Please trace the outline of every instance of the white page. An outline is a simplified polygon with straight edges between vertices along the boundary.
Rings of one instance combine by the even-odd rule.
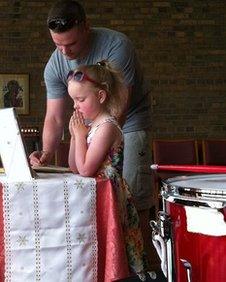
[[[2,161],[6,176],[8,181],[28,181],[32,180],[32,172],[30,168],[23,142],[18,123],[15,112],[14,108],[7,108],[3,109],[0,109],[0,153]]]

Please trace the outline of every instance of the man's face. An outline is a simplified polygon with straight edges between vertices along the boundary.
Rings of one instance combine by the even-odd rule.
[[[50,32],[52,39],[56,46],[65,57],[70,60],[81,58],[84,55],[88,48],[88,41],[89,29],[86,23],[82,23],[81,25],[74,27],[68,31],[61,33],[54,33],[54,32],[50,30]]]

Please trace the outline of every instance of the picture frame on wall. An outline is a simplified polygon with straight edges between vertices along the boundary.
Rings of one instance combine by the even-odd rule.
[[[0,74],[0,108],[6,108],[13,107],[15,108],[17,113],[23,115],[29,114],[29,74]]]

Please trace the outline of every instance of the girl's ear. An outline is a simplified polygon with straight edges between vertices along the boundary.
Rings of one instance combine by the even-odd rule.
[[[101,104],[104,103],[105,99],[106,101],[107,94],[105,90],[99,90],[98,93],[98,97]]]

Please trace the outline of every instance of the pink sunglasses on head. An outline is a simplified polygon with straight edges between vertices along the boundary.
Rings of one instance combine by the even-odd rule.
[[[85,80],[95,84],[101,87],[102,87],[101,83],[98,82],[89,77],[88,75],[81,71],[75,71],[75,72],[71,70],[71,72],[70,70],[67,76],[67,80],[68,82],[72,79],[78,82],[84,81]]]

